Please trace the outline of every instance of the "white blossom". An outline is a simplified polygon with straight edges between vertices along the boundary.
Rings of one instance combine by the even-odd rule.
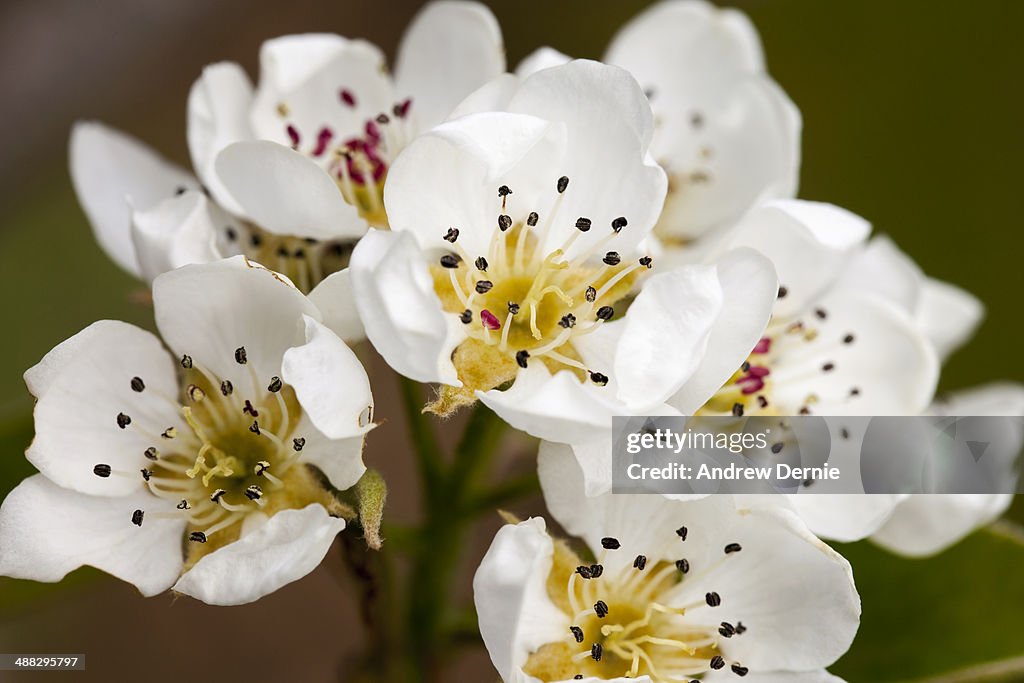
[[[547,533],[540,517],[501,528],[476,573],[474,591],[481,632],[496,669],[506,683],[594,680],[673,682],[702,676],[702,680],[836,681],[822,670],[847,650],[859,625],[860,605],[848,562],[813,536],[795,515],[778,507],[743,512],[727,494],[689,502],[670,501],[658,495],[586,495],[578,463],[566,453],[544,452],[540,460],[541,481],[550,513],[567,531],[582,538],[594,559],[585,559]]]
[[[18,485],[0,506],[0,574],[53,582],[81,565],[92,565],[136,585],[147,596],[172,588],[215,605],[247,603],[305,575],[317,565],[345,523],[332,491],[350,488],[365,471],[361,458],[364,435],[372,426],[372,398],[366,373],[350,349],[320,322],[318,309],[282,276],[239,257],[209,264],[185,266],[154,280],[155,319],[168,352],[155,335],[126,323],[100,320],[55,348],[24,376],[35,399],[35,438],[26,455],[39,472]]]
[[[385,199],[392,231],[370,233],[354,251],[351,270],[355,299],[370,340],[393,368],[412,379],[443,384],[435,410],[446,412],[479,398],[513,425],[541,437],[571,441],[607,427],[609,416],[623,410],[672,411],[663,404],[718,350],[708,342],[713,335],[736,335],[754,340],[767,319],[778,286],[768,261],[749,249],[726,253],[719,262],[652,275],[637,298],[630,302],[632,288],[656,265],[643,249],[665,194],[665,175],[647,153],[653,123],[646,99],[634,80],[620,68],[578,61],[536,73],[520,82],[502,79],[485,87],[460,106],[461,115],[421,136],[408,147],[392,170]],[[494,89],[515,86],[501,92],[500,111],[488,110]]]
[[[208,66],[192,88],[188,103],[188,144],[197,177],[161,158],[139,142],[96,123],[77,123],[71,138],[70,163],[76,191],[102,247],[126,270],[149,281],[163,272],[185,264],[205,262],[239,253],[289,276],[305,293],[324,283],[314,297],[324,310],[329,324],[349,339],[361,334],[344,271],[353,245],[369,226],[387,227],[381,195],[392,160],[417,133],[441,121],[463,97],[505,69],[500,30],[491,12],[478,3],[443,1],[429,4],[413,20],[400,46],[394,77],[388,73],[383,53],[371,43],[330,34],[291,35],[269,40],[260,49],[260,79],[255,88],[240,65],[225,62]]]

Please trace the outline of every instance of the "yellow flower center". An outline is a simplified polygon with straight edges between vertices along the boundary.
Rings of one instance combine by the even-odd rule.
[[[609,379],[597,369],[587,366],[573,341],[598,329],[601,324],[622,313],[621,305],[642,271],[652,266],[650,257],[628,260],[610,248],[626,223],[626,218],[615,219],[607,235],[571,258],[567,257],[576,241],[591,228],[591,220],[582,217],[576,220],[576,228],[560,246],[549,251],[544,248],[548,226],[535,212],[518,222],[501,212],[486,254],[469,254],[458,241],[459,230],[452,227],[444,237],[453,247],[431,267],[435,290],[445,311],[457,316],[465,328],[468,339],[457,348],[452,358],[464,387],[451,391],[454,406],[473,400],[473,391],[496,388],[514,379],[516,372],[531,362],[542,362],[552,371],[569,368],[581,378],[603,386]],[[509,190],[504,185],[499,190],[503,212]]]
[[[249,377],[242,387],[215,377],[186,355],[181,359],[183,395],[175,406],[186,426],[180,430],[171,426],[159,433],[150,433],[119,415],[119,423],[142,431],[153,444],[144,454],[151,463],[141,471],[147,487],[155,496],[175,502],[177,513],[155,513],[151,516],[181,516],[187,520],[188,554],[189,566],[208,553],[239,538],[242,522],[250,514],[259,512],[269,516],[281,510],[301,508],[315,502],[334,512],[338,506],[319,475],[299,461],[306,439],[296,431],[303,413],[292,388],[275,376],[261,381],[248,364],[243,346],[234,352],[237,363],[249,367]],[[136,376],[132,384],[137,391],[145,391],[145,382]],[[141,527],[146,514],[139,509],[132,520]]]
[[[648,563],[645,556],[637,556],[631,565],[617,571],[605,570],[603,553],[597,564],[587,565],[563,544],[559,544],[547,585],[549,598],[568,615],[571,626],[563,640],[544,645],[530,655],[523,668],[524,672],[545,682],[592,677],[603,679],[649,677],[656,683],[676,683],[729,665],[718,652],[719,638],[734,636],[746,630],[742,624],[711,627],[687,618],[689,611],[714,608],[721,600],[717,593],[709,594],[694,605],[679,605],[681,589],[689,569],[688,561]],[[733,662],[733,671],[742,677],[747,669]]]

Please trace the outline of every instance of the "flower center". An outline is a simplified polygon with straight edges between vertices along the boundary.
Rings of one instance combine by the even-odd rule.
[[[580,236],[592,229],[591,219],[579,217],[571,234],[558,248],[548,251],[544,246],[553,220],[543,221],[535,211],[515,220],[508,212],[512,190],[503,184],[498,191],[501,207],[487,254],[469,254],[458,241],[460,230],[451,227],[443,238],[454,246],[432,268],[435,290],[445,310],[457,316],[466,327],[467,339],[456,351],[453,358],[461,380],[471,389],[491,389],[513,378],[518,368],[526,368],[531,360],[545,363],[552,371],[566,367],[603,386],[609,378],[585,364],[572,342],[593,331],[616,314],[614,306],[628,294],[641,271],[653,265],[649,256],[628,262],[617,251],[607,250],[627,223],[625,217],[614,220],[607,235],[570,260],[566,255]],[[569,180],[564,177],[557,182],[558,194],[549,214],[553,218]]]
[[[620,547],[615,539],[605,538],[605,549],[596,564],[578,564],[579,558],[564,547],[559,550],[548,581],[548,591],[553,601],[571,618],[568,632],[562,641],[546,644],[530,655],[523,671],[546,682],[576,678],[596,677],[602,679],[649,677],[656,683],[676,683],[726,666],[727,662],[718,652],[719,639],[733,637],[747,630],[741,623],[709,626],[709,618],[700,612],[719,606],[722,599],[718,593],[711,592],[687,602],[684,583],[690,568],[688,560],[650,563],[644,555],[638,555],[630,565],[617,570],[606,569],[604,562],[608,551]],[[734,662],[731,670],[739,676],[745,676],[748,669]],[[726,556],[740,549],[738,544],[729,544]]]
[[[305,154],[323,167],[335,181],[344,197],[373,228],[388,229],[388,221],[383,201],[383,191],[387,173],[394,159],[415,134],[410,117],[411,99],[406,99],[393,105],[390,113],[381,112],[365,120],[360,130],[354,134],[339,133],[336,129],[325,123],[311,130],[303,130],[295,123],[289,121],[291,110],[286,102],[278,103],[277,113],[285,123],[285,132],[292,148]],[[346,87],[339,90],[339,106],[344,109],[356,109],[359,105],[359,95]]]
[[[159,396],[158,400],[171,403],[184,422],[181,429],[171,426],[158,433],[152,433],[123,413],[118,416],[118,426],[138,430],[153,444],[143,452],[146,461],[141,473],[149,491],[159,498],[175,502],[176,513],[151,513],[149,517],[174,517],[187,519],[190,565],[206,554],[239,538],[242,521],[253,512],[271,515],[281,510],[300,508],[317,501],[332,510],[333,498],[307,466],[298,466],[306,438],[295,432],[303,413],[292,388],[275,376],[262,381],[249,365],[249,377],[242,387],[215,376],[186,355],[181,359],[183,388],[181,399]],[[241,347],[235,351],[235,362],[247,366],[246,349]],[[131,521],[140,527],[146,517],[145,510],[135,510]],[[104,478],[112,473],[109,465],[97,465],[93,473]],[[135,376],[131,387],[138,392],[146,391],[144,379]]]
[[[764,337],[759,341],[747,359],[725,384],[697,411],[699,415],[732,415],[738,417],[746,415],[780,415],[774,403],[768,397],[771,387],[771,368],[774,355],[772,351],[773,343],[771,324]]]
[[[703,415],[779,415],[793,408],[778,405],[770,398],[773,384],[812,380],[816,375],[832,373],[836,368],[835,354],[838,350],[854,343],[856,338],[852,332],[848,332],[831,342],[821,344],[822,324],[829,319],[829,311],[818,306],[809,316],[801,318],[772,319],[765,332],[741,367],[697,413]],[[801,398],[798,414],[811,415],[812,408],[821,398],[816,392],[810,391]],[[850,386],[847,397],[852,400],[860,395],[860,387]],[[780,287],[779,298],[786,297],[786,287]],[[812,350],[806,345],[816,341],[820,342]]]
[[[301,292],[308,293],[326,277],[347,267],[356,240],[335,240],[321,241],[311,238],[301,238],[271,233],[250,223],[241,221],[237,224],[225,227],[219,238],[222,253],[233,255],[241,254],[251,260],[287,276]]]

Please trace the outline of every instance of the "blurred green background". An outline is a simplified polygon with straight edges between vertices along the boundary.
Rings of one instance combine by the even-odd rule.
[[[972,343],[949,360],[941,389],[955,389],[1001,378],[1020,380],[1021,314],[1024,192],[1019,187],[1024,150],[1021,34],[1024,4],[1010,0],[967,3],[791,0],[736,0],[762,33],[770,71],[804,113],[802,197],[838,203],[870,219],[878,230],[890,234],[931,275],[960,284],[986,302],[988,316]],[[8,0],[0,8],[0,92],[6,94],[0,170],[0,289],[6,328],[0,340],[0,496],[31,471],[21,454],[31,434],[31,401],[20,375],[51,347],[98,318],[116,318],[150,326],[151,311],[139,303],[140,285],[109,262],[95,243],[71,188],[65,159],[69,127],[74,119],[98,119],[142,138],[169,157],[187,166],[183,112],[188,88],[205,63],[238,60],[254,74],[260,42],[287,32],[326,31],[370,39],[392,55],[402,30],[420,2],[208,2]],[[203,640],[233,656],[202,658],[204,679],[234,680],[241,659],[267,647],[258,680],[288,680],[301,656],[304,681],[336,680],[338,662],[359,643],[339,637],[352,615],[345,586],[330,577],[340,569],[332,558],[316,575],[254,606],[226,611],[163,598],[143,602],[128,588],[84,571],[56,588],[0,579],[0,651],[87,651],[91,670],[78,679],[111,680],[120,672],[145,665],[149,680],[178,680],[196,669],[187,648]],[[928,678],[951,669],[1024,655],[1024,642],[1018,616],[1024,603],[1024,545],[986,531],[933,561],[898,560],[862,543],[842,550],[851,558],[866,605],[862,633],[852,652],[833,669],[853,681],[944,680],[1024,680],[1006,677]],[[577,56],[598,57],[618,26],[648,3],[575,1],[490,3],[503,27],[510,65],[545,43]],[[374,361],[379,414],[392,417],[388,436],[371,439],[367,458],[385,471],[399,502],[390,513],[398,518],[415,516],[415,482],[409,481],[392,381],[379,361]],[[453,668],[453,679],[494,680],[479,653]],[[485,528],[468,562],[474,564],[490,539]],[[265,627],[273,622],[290,631],[287,637]]]

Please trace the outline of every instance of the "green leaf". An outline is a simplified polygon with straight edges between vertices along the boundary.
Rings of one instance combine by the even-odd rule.
[[[830,671],[852,682],[921,681],[947,682],[980,680],[1003,681],[1024,680],[1024,670],[999,673],[1005,666],[981,667],[986,664],[1024,657],[1020,610],[1024,602],[1024,585],[1020,571],[1024,564],[1024,543],[1010,534],[993,531],[978,532],[957,546],[933,558],[921,560],[903,559],[864,542],[836,547],[851,563],[864,606],[860,632],[850,651]],[[961,671],[981,666],[977,671]]]

